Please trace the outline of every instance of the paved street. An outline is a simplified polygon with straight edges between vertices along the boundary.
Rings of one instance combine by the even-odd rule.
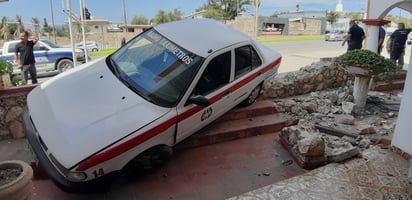
[[[320,41],[301,41],[297,42],[289,42],[267,43],[264,44],[279,52],[282,56],[282,60],[279,71],[280,73],[294,71],[311,64],[311,63],[319,61],[320,58],[329,57],[335,57],[340,55],[346,52],[347,45],[341,46],[341,41],[334,42]],[[411,50],[411,45],[407,45],[405,58],[409,58]],[[388,58],[390,57],[384,48],[382,55]],[[406,69],[409,60],[405,60],[405,65],[404,69]]]
[[[279,69],[279,73],[281,73],[299,70],[301,68],[311,64],[311,63],[319,61],[320,58],[331,57],[335,57],[340,55],[346,52],[347,45],[341,47],[341,41],[331,42],[320,40],[314,41],[305,41],[287,42],[265,43],[265,45],[279,52],[282,56],[282,61]],[[43,82],[49,79],[57,73],[48,73],[48,76],[44,76],[38,80],[41,82]],[[409,58],[411,50],[411,45],[407,45],[405,58]],[[385,48],[382,55],[386,57],[390,57],[389,56]],[[405,60],[405,70],[409,61],[410,60]]]

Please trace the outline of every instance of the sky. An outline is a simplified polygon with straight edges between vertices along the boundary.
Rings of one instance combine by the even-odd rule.
[[[0,17],[5,16],[11,19],[15,19],[16,15],[20,15],[24,23],[28,24],[33,17],[38,18],[42,24],[45,17],[50,26],[52,22],[52,12],[55,25],[62,25],[66,21],[68,17],[62,10],[67,9],[67,0],[9,0],[9,2],[0,3]],[[133,17],[142,15],[149,19],[154,18],[159,9],[169,12],[176,8],[180,9],[184,15],[188,15],[194,12],[198,8],[205,4],[208,0],[124,0],[127,20],[128,24]],[[294,0],[261,0],[259,11],[259,16],[270,16],[275,12],[294,11],[298,3],[301,9],[306,11],[335,10],[338,0],[302,0],[298,1]],[[123,24],[123,0],[83,0],[86,8],[88,9],[94,19],[106,19],[112,21],[113,24]],[[366,8],[366,4],[367,0],[342,0],[344,11],[363,12]],[[72,11],[75,15],[80,16],[80,0],[71,0],[71,5]],[[249,15],[254,12],[254,8],[249,6]],[[398,10],[397,14],[400,15]]]

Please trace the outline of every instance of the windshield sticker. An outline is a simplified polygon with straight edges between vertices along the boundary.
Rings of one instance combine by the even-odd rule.
[[[149,31],[147,35],[156,42],[157,42],[165,48],[174,54],[175,56],[186,64],[190,64],[193,60],[192,58],[179,48],[175,45],[165,38],[158,34],[153,31]]]

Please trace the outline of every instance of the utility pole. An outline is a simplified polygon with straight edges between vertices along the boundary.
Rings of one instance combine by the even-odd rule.
[[[68,12],[65,14],[68,14],[69,28],[71,44],[72,50],[73,66],[74,67],[78,66],[77,65],[76,63],[75,48],[73,37],[74,34],[73,33],[72,21],[71,4],[71,0],[67,0],[66,3],[67,10],[64,11]],[[64,4],[63,5],[64,7]]]
[[[80,8],[81,18],[80,16],[81,24],[82,31],[83,45],[85,54],[86,64],[88,61],[88,52],[86,44],[85,26],[85,22],[84,24],[85,18],[84,20],[85,16],[85,11],[84,0],[80,0]]]
[[[123,0],[123,15],[124,25],[125,27],[123,31],[124,33],[124,37],[126,37],[127,27],[127,22],[126,13],[125,4],[125,0]]]
[[[56,33],[54,20],[53,5],[52,0],[50,0],[51,17],[52,21],[52,32],[54,36],[54,42],[57,43],[56,37]]]
[[[258,12],[260,4],[260,0],[254,0],[255,10],[255,20],[254,25],[255,23],[254,31],[255,35],[254,33],[254,38],[257,39],[258,29],[257,31],[258,27]]]

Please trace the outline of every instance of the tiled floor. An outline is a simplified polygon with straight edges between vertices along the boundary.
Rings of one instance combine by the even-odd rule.
[[[313,170],[308,173],[267,186],[229,199],[230,200],[249,200],[253,199],[264,200],[280,199],[285,200],[301,200],[318,199],[322,200],[331,199],[339,199],[350,200],[354,199],[371,200],[387,199],[408,200],[412,200],[412,185],[408,183],[407,174],[409,166],[409,162],[398,155],[389,150],[374,147],[363,152],[363,157],[354,159],[342,164],[335,163]]]

